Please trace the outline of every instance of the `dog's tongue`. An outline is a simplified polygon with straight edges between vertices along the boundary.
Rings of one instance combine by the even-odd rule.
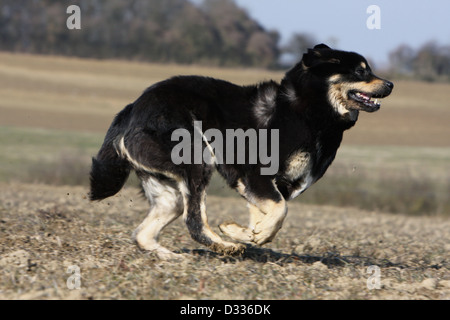
[[[371,99],[369,98],[371,97],[363,93],[359,93],[360,96],[367,100]]]

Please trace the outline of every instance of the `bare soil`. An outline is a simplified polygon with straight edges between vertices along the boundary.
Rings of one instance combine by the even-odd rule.
[[[450,220],[443,217],[417,217],[367,212],[354,209],[314,206],[291,202],[287,221],[274,242],[262,248],[249,247],[246,253],[239,257],[220,256],[192,241],[181,219],[166,229],[161,238],[162,244],[184,255],[182,262],[160,261],[153,254],[140,251],[131,240],[131,233],[144,218],[148,205],[135,188],[129,187],[116,196],[99,203],[89,203],[86,188],[13,183],[0,185],[0,299],[450,299]],[[234,219],[244,224],[248,216],[245,201],[237,198],[222,198],[210,196],[207,203],[211,226],[216,226],[224,220]],[[379,267],[380,289],[369,289],[367,285],[376,283],[376,273],[368,272],[370,265]],[[69,289],[78,275],[71,266],[79,267],[80,289]]]

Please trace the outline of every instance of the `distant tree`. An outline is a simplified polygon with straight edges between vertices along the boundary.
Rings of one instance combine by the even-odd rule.
[[[298,61],[302,58],[303,54],[307,52],[307,49],[312,48],[317,44],[317,41],[313,35],[305,33],[296,33],[291,36],[288,42],[283,48],[283,52],[292,55],[295,60]]]
[[[279,54],[277,44],[279,40],[279,36],[277,32],[270,33],[262,32],[254,32],[250,37],[247,44],[246,52],[250,60],[250,64],[263,67],[269,67],[273,66]]]
[[[401,45],[397,48],[389,53],[389,61],[392,69],[395,73],[406,74],[411,74],[413,71],[413,65],[415,56],[415,52],[410,46],[406,45]]]
[[[240,65],[256,65],[262,67],[269,67],[275,64],[279,54],[278,49],[279,34],[274,31],[267,32],[257,21],[253,20],[245,10],[237,6],[233,0],[205,0],[202,4],[201,8],[205,13],[214,23],[219,34],[222,44],[221,53],[223,65],[237,64]]]
[[[450,79],[450,52],[448,47],[441,47],[435,42],[429,42],[422,46],[417,53],[414,63],[415,72],[423,79],[428,80],[439,80],[445,78]]]
[[[81,30],[71,31],[66,28],[66,9],[68,4],[59,0],[0,0],[0,50],[47,54],[57,54],[101,58],[122,58],[161,62],[201,63],[227,65],[242,65],[266,67],[274,65],[278,57],[278,33],[267,31],[244,10],[236,5],[233,0],[207,0],[201,5],[196,5],[188,0],[74,0],[69,3],[80,6],[82,14]]]
[[[440,48],[439,52],[439,56],[437,64],[437,70],[438,74],[445,77],[449,80],[450,80],[450,45],[448,45]]]
[[[389,59],[392,72],[399,75],[404,75],[428,81],[450,81],[450,46],[441,46],[433,41],[422,45],[417,51],[406,45],[401,45],[389,54]]]

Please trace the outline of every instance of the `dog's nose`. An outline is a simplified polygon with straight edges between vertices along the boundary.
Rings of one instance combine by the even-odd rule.
[[[385,85],[391,90],[394,88],[394,84],[393,83],[389,81],[385,81]]]

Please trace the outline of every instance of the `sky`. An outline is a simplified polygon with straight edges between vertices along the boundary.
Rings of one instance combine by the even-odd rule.
[[[312,34],[320,42],[326,43],[338,49],[358,52],[382,66],[388,61],[388,53],[401,44],[407,44],[414,48],[418,48],[425,43],[434,40],[443,45],[450,45],[450,0],[444,0],[348,0],[235,0],[241,7],[245,8],[252,17],[259,21],[267,29],[275,29],[282,35],[282,41],[286,41],[295,32]],[[366,23],[371,15],[366,12],[369,5],[377,5],[380,10],[380,29],[369,30]]]

